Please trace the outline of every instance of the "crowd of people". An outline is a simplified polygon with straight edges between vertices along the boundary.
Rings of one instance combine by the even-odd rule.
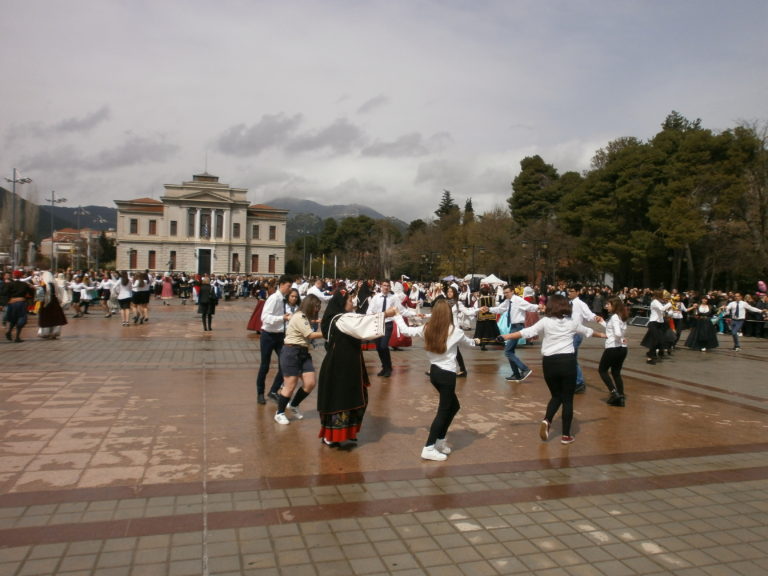
[[[627,406],[621,370],[628,353],[626,334],[630,316],[643,319],[638,325],[648,326],[642,341],[648,364],[655,364],[672,354],[686,329],[685,347],[703,352],[719,347],[718,335],[731,334],[734,351],[741,351],[741,336],[768,337],[768,296],[762,284],[754,294],[735,292],[700,293],[566,284],[539,286],[449,280],[424,284],[402,278],[398,281],[305,279],[284,275],[277,278],[236,275],[200,275],[115,271],[58,272],[17,270],[3,274],[0,296],[6,340],[22,343],[22,332],[29,314],[38,314],[38,336],[48,339],[58,338],[64,325],[87,314],[120,315],[122,327],[150,322],[149,305],[153,295],[166,306],[191,300],[201,318],[204,331],[211,331],[216,307],[222,299],[253,298],[257,301],[247,328],[259,333],[261,363],[257,375],[257,403],[264,405],[269,397],[278,405],[273,419],[282,426],[304,417],[299,407],[316,387],[321,441],[329,447],[357,441],[368,402],[369,377],[362,352],[374,346],[382,366],[376,376],[388,379],[393,371],[391,352],[413,337],[423,337],[431,383],[438,394],[438,407],[421,454],[423,459],[443,461],[451,451],[445,436],[461,405],[456,394],[456,379],[468,376],[460,346],[476,346],[483,351],[502,346],[510,367],[508,382],[523,382],[533,373],[516,352],[520,345],[541,339],[542,371],[551,396],[539,429],[541,440],[548,441],[554,416],[562,408],[562,444],[572,443],[573,397],[586,389],[577,351],[584,337],[599,336],[607,341],[597,370],[609,393],[608,405],[619,407]],[[318,339],[324,339],[326,352],[317,378],[311,355]],[[267,393],[266,381],[273,355],[277,357],[277,370]],[[601,325],[601,331],[586,326],[590,323]]]
[[[642,344],[648,349],[649,364],[672,351],[684,329],[689,329],[688,346],[698,350],[702,319],[713,329],[721,321],[720,333],[731,332],[736,352],[740,350],[739,337],[747,322],[754,322],[750,335],[763,337],[768,306],[766,293],[755,294],[753,307],[740,293],[700,294],[630,289],[614,291],[607,287],[586,287],[564,283],[544,288],[481,283],[474,291],[468,282],[450,281],[425,284],[386,280],[306,281],[284,276],[275,282],[273,296],[256,306],[248,327],[261,332],[262,360],[257,381],[258,403],[265,404],[268,396],[280,403],[274,419],[282,425],[291,423],[285,409],[304,400],[315,384],[310,340],[321,337],[326,339],[326,355],[319,370],[317,404],[321,422],[319,436],[327,447],[357,441],[368,401],[367,387],[371,384],[362,353],[373,342],[382,367],[376,376],[387,379],[393,373],[390,351],[396,349],[393,330],[404,336],[424,338],[430,381],[438,394],[438,407],[421,454],[422,459],[444,461],[451,451],[445,436],[461,405],[456,394],[456,379],[468,375],[459,347],[476,346],[483,350],[501,344],[512,371],[506,380],[519,383],[533,373],[516,353],[517,345],[541,338],[542,373],[551,395],[539,431],[541,439],[548,442],[553,418],[562,409],[562,444],[572,444],[573,398],[585,390],[584,376],[578,362],[578,349],[584,337],[604,337],[605,347],[597,370],[608,392],[607,404],[625,408],[626,398],[621,370],[629,352],[626,334],[631,315],[646,320],[648,328]],[[285,331],[295,317],[285,297],[291,292],[297,299],[312,298],[313,310],[329,299],[318,333],[310,314],[301,316],[302,333],[290,346],[302,348],[300,354],[286,345]],[[278,355],[278,370],[269,393],[265,398],[266,378],[273,352]],[[283,374],[300,374],[306,384],[290,399],[294,386],[285,387]],[[719,302],[710,315],[703,312],[710,297]],[[600,331],[587,326],[589,322],[603,326]],[[475,324],[472,338],[465,334]],[[417,320],[417,325],[409,325],[408,319]],[[296,420],[302,416],[294,409]]]

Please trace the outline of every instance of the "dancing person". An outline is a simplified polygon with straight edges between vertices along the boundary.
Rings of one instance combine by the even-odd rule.
[[[479,295],[475,302],[476,314],[476,324],[474,338],[480,340],[481,344],[481,351],[487,351],[486,344],[495,344],[500,333],[497,323],[495,314],[489,310],[496,305],[496,297],[492,292],[489,284],[483,283],[480,288]]]
[[[32,296],[32,285],[22,280],[23,275],[21,270],[14,270],[12,274],[12,280],[8,283],[4,284],[4,290],[6,298],[6,314],[5,318],[7,323],[6,339],[18,343],[24,342],[21,338],[22,329],[26,325],[28,318],[27,300]],[[15,329],[15,338],[12,336]]]
[[[598,371],[610,394],[607,403],[612,406],[625,407],[625,400],[623,380],[621,370],[628,353],[626,334],[629,312],[620,298],[612,297],[606,302],[605,307],[611,318],[605,323],[606,339],[605,348],[599,363]]]
[[[580,298],[581,286],[574,285],[567,288],[567,295],[572,309],[571,318],[579,324],[583,324],[590,322],[604,323],[604,319],[592,312],[584,301]],[[583,339],[583,334],[576,332],[574,335],[574,340],[573,344],[576,361],[576,381],[575,394],[581,394],[586,392],[586,385],[584,379],[583,372],[578,362],[578,351]]]
[[[321,331],[326,341],[326,353],[321,366],[318,378],[317,407],[321,422],[319,437],[326,446],[337,446],[346,442],[356,442],[368,404],[368,389],[370,382],[366,368],[361,344],[365,333],[385,334],[385,317],[393,317],[397,312],[393,306],[383,312],[372,315],[355,313],[356,293],[337,290],[328,304],[321,322]]]
[[[577,333],[584,337],[596,336],[606,338],[605,334],[593,331],[571,317],[572,307],[567,298],[557,294],[549,296],[544,313],[544,317],[532,326],[500,337],[505,340],[542,336],[541,350],[543,375],[551,396],[547,406],[544,419],[540,423],[539,432],[540,438],[545,442],[549,437],[551,424],[558,410],[562,407],[562,429],[561,444],[570,444],[576,439],[571,430],[573,419],[573,400],[576,386],[577,364],[574,337]]]
[[[43,271],[41,278],[41,285],[44,290],[44,297],[39,312],[38,320],[39,334],[42,338],[51,339],[55,339],[59,337],[61,333],[61,327],[67,324],[66,316],[60,304],[61,298],[61,290],[54,280],[53,274],[49,271]]]
[[[477,313],[476,309],[466,307],[460,298],[460,294],[455,286],[451,285],[446,288],[446,300],[451,307],[454,319],[454,325],[462,329],[462,323],[463,319],[473,316]],[[463,357],[459,348],[456,349],[456,357],[458,368],[457,377],[462,378],[467,377],[467,372]]]
[[[314,368],[309,350],[311,340],[324,337],[321,331],[313,331],[312,324],[319,313],[322,303],[318,297],[313,294],[307,294],[303,300],[297,312],[292,314],[286,329],[284,343],[279,356],[279,360],[284,379],[283,385],[278,392],[278,405],[274,419],[278,424],[286,425],[291,422],[285,414],[287,407],[295,419],[301,420],[304,416],[298,407],[314,388],[316,383]],[[300,388],[296,390],[299,378],[303,383]]]
[[[163,302],[163,306],[170,306],[170,301],[173,297],[173,280],[170,273],[165,273],[162,279],[162,286],[160,292],[160,296]]]
[[[734,300],[728,303],[726,307],[726,314],[731,316],[730,328],[734,346],[733,345],[732,351],[740,351],[741,349],[739,337],[746,319],[746,312],[748,311],[762,315],[766,312],[763,310],[755,307],[744,301],[742,293],[734,293]]]
[[[395,307],[402,316],[410,316],[415,315],[413,311],[402,306],[400,298],[390,293],[391,285],[389,280],[381,281],[380,292],[372,297],[366,310],[366,314],[373,315],[377,314],[386,310],[391,306]],[[391,376],[392,370],[391,354],[389,347],[393,329],[393,319],[388,317],[385,321],[385,334],[380,338],[376,340],[376,350],[382,365],[381,369],[376,375],[387,378]]]
[[[717,330],[712,322],[716,312],[713,306],[710,306],[708,297],[701,297],[699,303],[689,308],[689,316],[694,316],[694,322],[691,327],[687,338],[685,344],[689,349],[698,350],[705,352],[710,349],[719,347],[719,342],[717,338]]]
[[[148,307],[151,295],[151,291],[152,287],[146,274],[147,273],[137,272],[133,284],[133,301],[135,309],[134,324],[137,323],[143,324],[148,321]]]
[[[122,326],[125,327],[129,325],[133,300],[133,286],[126,271],[122,271],[116,285],[117,298],[121,316]]]
[[[215,313],[215,311],[218,301],[214,288],[211,284],[210,277],[203,277],[198,298],[198,313],[201,314],[204,331],[212,331],[212,317]]]
[[[407,326],[399,314],[394,318],[402,332],[411,336],[421,336],[424,340],[424,345],[430,364],[430,382],[440,395],[437,412],[432,422],[427,439],[421,453],[421,458],[427,460],[444,461],[451,452],[451,448],[446,443],[447,432],[454,418],[461,408],[456,392],[457,365],[456,356],[458,345],[463,343],[472,346],[480,345],[480,338],[469,339],[460,328],[454,324],[454,318],[451,307],[445,299],[439,299],[434,304],[429,322],[425,326],[411,327]]]
[[[526,312],[539,312],[539,305],[527,301],[522,297],[516,294],[510,285],[506,285],[503,290],[504,300],[499,306],[495,306],[485,310],[495,314],[506,315],[509,332],[516,332],[525,327]],[[504,353],[509,362],[512,373],[505,380],[512,382],[520,382],[531,376],[532,370],[515,354],[519,339],[506,339]]]
[[[640,344],[647,348],[646,361],[649,364],[655,364],[657,360],[662,359],[664,350],[668,350],[665,338],[667,327],[665,320],[665,314],[673,305],[669,302],[665,302],[663,296],[663,290],[657,290],[653,292],[653,297],[650,304],[649,320],[646,333]]]
[[[261,313],[260,348],[260,365],[256,380],[257,394],[257,403],[266,404],[265,396],[266,378],[270,365],[272,353],[276,354],[278,358],[278,368],[269,395],[273,400],[278,401],[277,390],[283,385],[284,379],[279,360],[285,337],[286,324],[290,320],[291,314],[287,312],[285,300],[293,281],[292,277],[288,275],[281,275],[277,282],[277,288],[267,299],[263,306]]]

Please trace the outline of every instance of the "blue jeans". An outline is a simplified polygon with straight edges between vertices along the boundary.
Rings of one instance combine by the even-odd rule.
[[[735,349],[740,347],[739,334],[742,330],[745,320],[743,319],[732,319],[730,325],[733,340]]]
[[[283,376],[279,361],[280,352],[283,346],[285,335],[284,333],[274,333],[262,331],[260,335],[260,344],[261,362],[257,378],[257,394],[263,395],[265,391],[266,376],[269,370],[272,353],[275,352],[278,358],[278,371],[272,384],[271,392],[276,392],[282,386],[283,380]]]
[[[504,354],[508,360],[513,373],[513,376],[517,378],[521,377],[524,372],[528,370],[527,366],[515,353],[518,342],[518,339],[506,340]],[[524,327],[523,323],[510,324],[510,334],[520,330]]]
[[[575,333],[573,337],[574,355],[576,359],[576,387],[584,386],[584,379],[581,367],[578,363],[578,350],[584,338],[582,334]]]

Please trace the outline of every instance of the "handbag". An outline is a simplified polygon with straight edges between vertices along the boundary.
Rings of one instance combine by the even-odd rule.
[[[362,340],[373,340],[381,337],[385,335],[384,314],[380,313],[373,315],[363,315],[351,313],[343,313],[335,316],[331,322],[336,325],[340,331],[355,338]]]

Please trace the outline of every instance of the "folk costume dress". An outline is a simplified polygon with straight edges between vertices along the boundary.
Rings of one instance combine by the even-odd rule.
[[[356,334],[356,330],[366,323],[377,326],[379,333],[384,333],[384,314],[363,315],[352,313],[334,313],[343,311],[343,297],[340,304],[335,294],[334,299],[330,301],[322,322],[322,331],[326,339],[326,355],[323,360],[318,377],[317,406],[321,422],[321,428],[318,436],[324,440],[326,444],[335,444],[347,441],[356,441],[368,403],[368,388],[370,383],[362,352],[362,339]]]
[[[485,350],[487,344],[497,344],[496,339],[500,334],[496,319],[496,314],[492,312],[482,312],[478,310],[483,307],[492,308],[496,305],[496,297],[492,294],[485,294],[481,293],[474,306],[478,309],[476,318],[477,320],[474,338],[480,339],[481,350]]]

